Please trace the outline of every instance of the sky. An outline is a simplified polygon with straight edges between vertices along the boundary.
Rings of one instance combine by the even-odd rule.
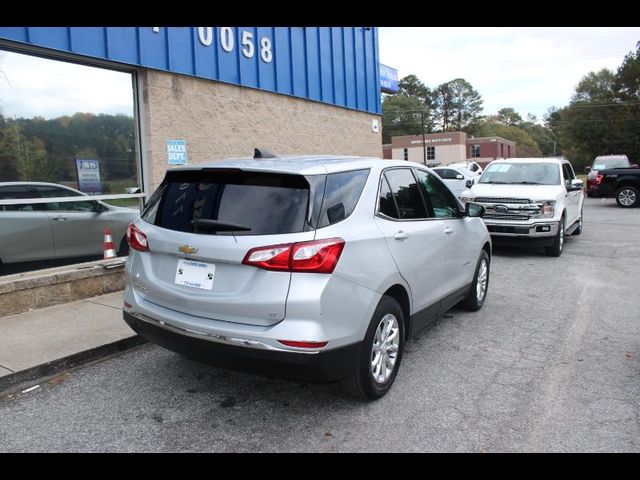
[[[0,113],[6,116],[26,117],[41,116],[48,119],[80,112],[84,112],[133,115],[133,88],[130,74],[46,59],[0,50]]]
[[[397,69],[399,78],[414,73],[429,89],[457,78],[466,79],[483,98],[484,115],[490,115],[505,107],[513,107],[525,120],[528,113],[535,115],[540,121],[550,107],[562,107],[567,105],[581,78],[590,72],[608,68],[614,71],[620,66],[626,54],[636,50],[636,44],[640,39],[640,27],[386,27],[379,27],[380,62]]]

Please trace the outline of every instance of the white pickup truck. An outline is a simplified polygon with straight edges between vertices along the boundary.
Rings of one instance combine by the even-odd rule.
[[[583,204],[584,200],[583,181],[576,178],[571,164],[565,158],[518,158],[514,159],[497,160],[489,164],[478,181],[468,190],[462,193],[461,198],[463,202],[474,202],[483,205],[486,210],[483,218],[490,234],[495,240],[523,238],[531,240],[544,247],[547,254],[551,256],[560,256],[563,249],[565,235],[580,235],[583,224]]]

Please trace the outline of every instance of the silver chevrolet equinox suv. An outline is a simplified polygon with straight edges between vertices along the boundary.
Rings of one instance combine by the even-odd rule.
[[[129,326],[148,340],[194,360],[276,376],[319,381],[341,380],[346,392],[356,397],[374,399],[384,395],[395,381],[407,338],[457,304],[472,312],[482,307],[488,289],[491,240],[482,219],[484,207],[470,202],[465,208],[434,173],[418,164],[361,157],[305,156],[231,159],[171,169],[128,232],[130,254],[127,260],[123,315]]]

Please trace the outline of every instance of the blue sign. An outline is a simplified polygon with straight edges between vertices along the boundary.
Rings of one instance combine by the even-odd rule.
[[[99,160],[83,159],[77,159],[75,160],[78,179],[78,189],[83,192],[89,194],[101,194],[101,185],[99,169]]]
[[[387,93],[393,94],[398,93],[399,89],[398,84],[398,74],[396,69],[381,64],[379,65],[380,73],[380,88],[382,92]]]
[[[168,165],[183,165],[188,163],[187,141],[183,140],[167,140],[166,142],[167,148]]]
[[[73,54],[235,84],[318,101],[353,109],[381,114],[380,79],[378,52],[378,31],[375,27],[7,27],[1,26],[0,39]]]

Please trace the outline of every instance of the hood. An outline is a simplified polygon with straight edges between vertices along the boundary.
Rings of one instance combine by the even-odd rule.
[[[513,198],[530,199],[534,201],[545,200],[553,200],[560,195],[565,193],[564,187],[560,185],[506,185],[484,184],[474,184],[471,189],[465,191],[463,195],[470,198],[485,197],[506,197]]]

